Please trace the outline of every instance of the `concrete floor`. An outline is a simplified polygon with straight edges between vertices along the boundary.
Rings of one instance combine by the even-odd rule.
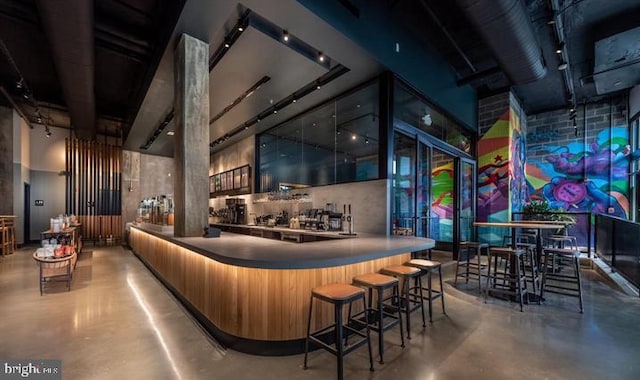
[[[35,248],[25,248],[0,260],[0,359],[62,359],[64,379],[335,379],[335,359],[329,353],[318,350],[310,354],[310,369],[302,371],[302,355],[283,357],[259,357],[226,350],[208,338],[167,291],[132,254],[121,247],[87,247],[80,256],[70,292],[61,284],[54,285],[39,296],[36,267],[31,255]],[[525,306],[525,312],[519,312],[516,304],[494,299],[485,304],[473,286],[457,289],[452,286],[452,265],[445,272],[447,317],[436,311],[433,324],[423,329],[417,315],[412,320],[412,339],[402,350],[396,329],[386,333],[385,365],[375,364],[376,372],[369,372],[365,345],[345,358],[345,379],[640,379],[640,300],[613,289],[594,271],[584,269],[585,313],[578,313],[577,299],[549,294],[545,305]]]

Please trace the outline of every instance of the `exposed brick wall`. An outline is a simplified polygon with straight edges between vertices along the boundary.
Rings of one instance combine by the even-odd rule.
[[[510,98],[510,92],[506,92],[485,98],[479,100],[478,107],[478,126],[479,136],[484,135],[489,128],[491,128],[498,118],[509,108]]]

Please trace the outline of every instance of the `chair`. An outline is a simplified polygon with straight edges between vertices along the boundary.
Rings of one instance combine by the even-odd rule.
[[[432,307],[433,301],[440,298],[441,300],[443,314],[446,315],[444,299],[444,292],[441,269],[441,263],[437,261],[420,259],[412,259],[405,264],[406,266],[418,268],[420,271],[420,275],[419,280],[415,286],[410,290],[418,290],[418,292],[422,298],[428,300],[429,312],[429,319],[431,323],[433,314]],[[432,275],[437,272],[439,279],[439,289],[434,289],[432,282]],[[422,275],[427,277],[427,286],[425,289],[421,280]],[[424,290],[428,291],[425,297],[424,295]]]
[[[423,298],[421,290],[416,294],[413,294],[409,291],[411,290],[410,281],[413,279],[419,283],[420,289],[422,289],[421,282],[421,273],[420,269],[403,265],[397,265],[383,268],[380,272],[383,274],[399,278],[401,281],[401,287],[399,303],[402,312],[404,312],[406,317],[407,334],[407,338],[411,339],[410,330],[411,326],[410,317],[410,313],[419,308],[421,309],[423,327],[426,327],[423,303]]]
[[[514,297],[518,300],[521,313],[523,310],[524,298],[527,292],[526,285],[526,277],[524,274],[524,269],[522,257],[525,251],[521,249],[516,249],[500,247],[491,247],[489,251],[487,280],[485,294],[485,304],[490,293],[509,297]],[[505,260],[505,266],[498,265],[498,260]]]
[[[366,311],[365,293],[363,289],[352,285],[335,283],[321,286],[312,289],[311,299],[309,310],[305,348],[304,362],[303,369],[308,369],[307,364],[309,344],[313,343],[328,351],[337,357],[337,374],[339,380],[343,380],[343,357],[367,342],[370,365],[370,371],[374,371],[369,326],[368,313],[364,313],[364,318],[365,334],[349,325],[352,320],[348,320],[346,325],[343,325],[342,310],[344,305],[352,303],[361,299],[364,308]],[[330,303],[334,306],[334,323],[328,326],[311,333],[311,323],[313,311],[314,299]],[[344,331],[360,336],[362,339],[351,345],[345,348],[343,345]],[[334,343],[335,347],[333,345],[322,340],[322,337],[330,333],[333,332]],[[356,319],[352,321],[359,323]]]
[[[544,249],[545,256],[543,270],[541,293],[542,298],[545,292],[560,294],[579,298],[579,303],[580,313],[583,313],[583,303],[581,279],[579,264],[579,251],[568,249],[554,249]],[[566,273],[569,269],[572,273]]]
[[[359,314],[368,313],[370,324],[369,328],[378,333],[379,342],[379,350],[380,364],[384,364],[383,356],[384,346],[384,342],[383,338],[384,332],[399,324],[400,328],[401,347],[405,347],[401,310],[399,302],[399,283],[398,278],[376,273],[370,273],[357,276],[353,278],[353,284],[357,286],[363,287],[368,290],[368,307]],[[373,290],[376,290],[377,307],[373,309]],[[385,290],[392,290],[392,296],[387,298],[384,295]],[[395,300],[395,304],[386,302],[385,301],[390,299]],[[385,324],[385,317],[390,318],[391,321]],[[350,306],[348,319],[352,319]],[[373,322],[370,317],[374,318]]]
[[[467,283],[469,282],[469,278],[472,277],[477,278],[480,292],[482,294],[482,271],[483,267],[481,263],[481,255],[483,250],[485,251],[487,256],[488,256],[489,245],[487,243],[471,242],[461,242],[456,265],[456,272],[454,281],[454,285],[457,285],[458,277],[464,277]],[[475,258],[475,263],[471,260]]]

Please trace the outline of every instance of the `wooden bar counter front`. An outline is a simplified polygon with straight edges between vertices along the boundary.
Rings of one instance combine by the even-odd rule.
[[[131,230],[129,241],[134,252],[185,305],[194,315],[220,342],[233,349],[253,354],[272,355],[284,355],[303,352],[311,289],[317,286],[336,282],[351,284],[353,276],[380,271],[383,267],[402,264],[410,259],[411,252],[432,248],[434,243],[432,239],[405,237],[364,236],[356,238],[298,244],[223,232],[221,238],[179,238],[134,226]],[[333,309],[327,306],[315,308],[312,320],[312,330],[333,322]]]

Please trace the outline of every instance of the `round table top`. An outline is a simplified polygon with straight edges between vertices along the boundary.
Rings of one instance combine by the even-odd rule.
[[[76,254],[75,252],[69,255],[64,256],[60,257],[41,257],[37,256],[37,252],[33,252],[33,258],[37,261],[46,263],[50,263],[63,262],[69,260],[71,260]]]

